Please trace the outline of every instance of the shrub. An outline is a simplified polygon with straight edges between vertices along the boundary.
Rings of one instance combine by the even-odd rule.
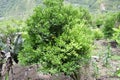
[[[96,20],[95,18],[95,23],[93,24],[95,24],[97,28],[101,28],[102,25],[103,27],[105,16],[105,14],[99,15],[101,14],[98,14]]]
[[[115,25],[117,24],[116,23],[120,21],[119,17],[120,19],[119,13],[111,13],[113,14],[108,14],[106,15],[103,29],[103,32],[106,38],[111,38],[114,32],[113,29],[115,27],[119,27]]]
[[[117,12],[117,16],[116,20],[117,18],[116,25],[118,27],[114,27],[113,30],[114,31],[113,34],[112,39],[115,40],[120,46],[120,11],[118,14]]]
[[[104,38],[104,35],[102,31],[98,28],[92,30],[93,32],[93,36],[95,40],[96,38],[96,40]]]
[[[112,39],[113,37],[113,41],[114,39],[120,46],[120,25],[119,28],[113,28],[114,31]]]
[[[92,43],[92,40],[91,31],[88,26],[89,24],[89,18],[88,20],[89,15],[87,11],[85,9],[81,8],[77,8],[70,6],[72,5],[66,5],[68,6],[63,5],[63,0],[55,0],[49,1],[51,0],[46,0],[44,4],[44,6],[40,6],[35,9],[34,13],[27,21],[28,28],[27,29],[28,34],[25,38],[24,48],[19,55],[19,59],[22,64],[29,64],[40,63],[43,67],[44,72],[56,73],[63,72],[67,74],[71,74],[72,73],[80,67],[85,61],[82,60],[88,60],[90,56],[90,52]],[[87,13],[86,15],[84,14]]]

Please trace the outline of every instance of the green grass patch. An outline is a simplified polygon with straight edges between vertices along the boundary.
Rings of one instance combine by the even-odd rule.
[[[1,20],[0,22],[0,26],[6,25],[11,23],[13,21],[11,20]]]
[[[110,57],[112,58],[110,59],[115,60],[120,60],[120,56],[116,55],[114,55]]]

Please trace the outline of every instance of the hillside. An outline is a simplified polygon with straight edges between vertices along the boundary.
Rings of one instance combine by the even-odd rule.
[[[120,11],[120,0],[65,0],[73,4],[78,6],[82,6],[88,9],[93,12],[99,10],[101,2],[102,3],[106,4],[105,5],[106,10],[109,11]]]
[[[39,4],[42,3],[42,0],[0,0],[0,17],[7,17],[7,18],[12,16],[16,17],[20,16],[21,17],[27,16],[32,13],[34,7]],[[98,12],[100,8],[100,4],[103,3],[105,4],[106,11],[112,11],[112,12],[116,11],[120,11],[120,1],[118,0],[65,0],[65,2],[70,3],[76,6],[81,6],[86,8],[92,12]]]
[[[0,0],[0,17],[5,17],[3,16],[7,17],[14,16],[14,17],[19,16],[23,15],[22,16],[26,14],[30,14],[35,6],[40,3],[40,0],[35,0],[37,1],[33,0]]]

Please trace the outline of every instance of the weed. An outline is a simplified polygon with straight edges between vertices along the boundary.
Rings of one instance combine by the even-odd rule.
[[[114,75],[118,77],[120,77],[120,69],[118,68],[115,73]]]
[[[99,75],[99,67],[98,67],[96,62],[92,62],[92,65],[94,69],[93,77],[97,78]]]
[[[116,55],[114,55],[110,57],[112,58],[110,59],[115,60],[120,60],[120,56]]]
[[[109,63],[110,58],[111,60],[111,55],[110,44],[107,46],[107,51],[105,52],[103,62],[103,66],[108,67]]]

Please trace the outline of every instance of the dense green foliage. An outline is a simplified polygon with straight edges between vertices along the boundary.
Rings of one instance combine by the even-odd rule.
[[[102,25],[102,30],[106,38],[112,38],[114,32],[113,28],[118,27],[120,19],[119,21],[120,16],[119,18],[119,12],[117,13],[109,13],[105,14],[105,16],[103,18],[101,23],[99,24]]]
[[[113,28],[114,31],[113,36],[113,40],[115,40],[120,46],[120,25],[119,28]]]
[[[105,23],[104,21],[104,26],[103,30],[105,37],[112,37],[113,31],[114,33],[113,29],[115,26],[116,19],[116,15],[112,14],[110,14],[104,19]]]
[[[114,34],[113,32],[113,37],[112,37],[120,46],[120,11],[118,14],[117,12],[117,16],[116,20],[117,18],[116,25],[118,27],[113,28]]]
[[[104,35],[102,31],[98,28],[94,29],[92,29],[93,34],[93,38],[96,40],[103,39],[104,37]]]
[[[91,72],[87,71],[87,67],[92,66],[87,64],[92,58],[93,65],[94,70],[92,75],[97,77],[98,77],[99,73],[99,67],[96,61],[99,61],[103,59],[102,63],[99,64],[103,63],[103,67],[109,64],[109,59],[114,59],[115,61],[119,60],[119,56],[115,55],[111,56],[112,47],[116,46],[117,42],[120,46],[120,12],[115,13],[111,12],[106,12],[109,10],[113,10],[111,9],[117,10],[117,6],[119,6],[119,0],[113,1],[115,0],[44,0],[44,2],[40,0],[34,0],[32,3],[31,0],[0,0],[1,1],[0,6],[0,50],[6,51],[8,52],[9,51],[16,54],[11,56],[17,60],[18,57],[20,63],[24,65],[39,64],[40,66],[40,71],[43,73],[51,73],[49,74],[59,73],[63,72],[71,77],[75,80],[85,80],[81,78],[82,76],[89,77],[90,74],[91,76]],[[28,15],[30,14],[34,6],[39,4],[40,3],[44,3],[40,5],[41,6],[36,7],[32,15],[24,22],[22,21],[24,17],[22,17],[22,20],[18,21],[13,19],[9,21],[9,17],[2,17],[6,15],[8,16],[12,14],[13,15],[19,17],[23,14]],[[108,2],[110,3],[106,4],[105,4],[106,10],[105,12],[100,12],[99,8],[101,3],[107,3]],[[92,51],[94,56],[93,55],[91,59],[91,52],[92,44],[95,44],[95,49]],[[117,69],[114,75],[119,77],[120,73],[120,69]],[[100,52],[104,50],[104,49],[101,48],[101,45],[96,46],[97,44],[101,44],[101,42],[104,46],[105,50],[104,52]],[[79,6],[87,7],[88,10],[90,10],[89,12],[85,9]],[[94,11],[94,9],[97,9],[97,15]],[[115,40],[110,42],[107,41],[107,40]],[[10,45],[6,44],[10,41]],[[106,49],[107,43],[108,42],[108,47]],[[92,11],[91,15],[88,13]],[[92,43],[94,39],[95,43]],[[94,65],[94,61],[93,59],[95,59],[95,63]],[[110,4],[115,4],[114,6]],[[99,56],[101,58],[98,60]],[[71,3],[73,4],[68,4]],[[21,36],[22,33],[22,38]],[[19,38],[17,37],[20,36]],[[105,40],[100,40],[103,39]],[[118,46],[117,49],[119,48]],[[100,48],[101,50],[98,49]],[[30,9],[30,13],[29,12]]]
[[[92,20],[93,20],[92,24],[93,22],[93,28],[98,28],[99,28],[98,32],[97,30],[95,31],[95,29],[93,29],[93,31],[99,33],[99,35],[100,33],[102,38],[102,31],[104,33],[104,37],[106,38],[110,38],[109,39],[113,37],[114,32],[113,28],[118,28],[118,27],[120,24],[120,12],[115,13],[107,12],[109,13],[98,14],[95,16],[99,16],[97,17],[94,16]],[[94,36],[98,36],[96,33]],[[100,38],[100,35],[99,36]]]
[[[62,72],[69,74],[71,73],[81,66],[85,61],[83,60],[88,60],[90,56],[90,51],[92,43],[92,38],[91,31],[89,28],[90,16],[88,12],[84,9],[80,7],[81,8],[76,8],[70,5],[65,5],[63,4],[63,0],[56,0],[48,1],[50,0],[45,0],[44,5],[45,6],[40,6],[35,9],[34,13],[27,21],[28,28],[27,29],[28,34],[24,35],[23,36],[25,40],[24,44],[24,48],[19,55],[19,59],[22,64],[29,64],[38,63],[42,64],[44,72],[46,71],[51,73]]]

